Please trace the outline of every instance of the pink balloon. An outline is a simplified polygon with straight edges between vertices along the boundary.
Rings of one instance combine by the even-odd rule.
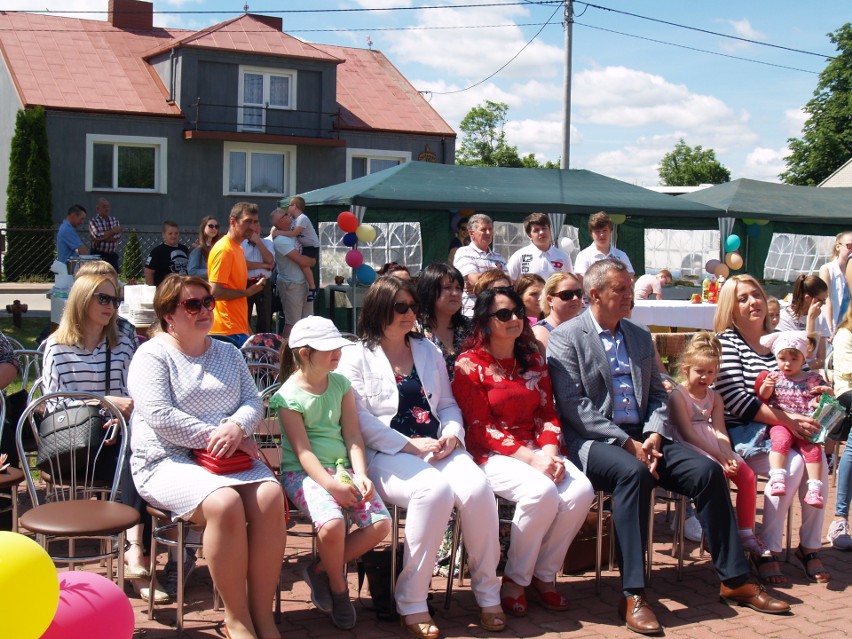
[[[338,215],[337,222],[338,226],[346,233],[351,233],[355,231],[359,225],[357,217],[349,211],[343,211]]]
[[[346,253],[345,258],[346,264],[352,268],[358,268],[363,262],[363,256],[361,252],[356,249],[352,249]]]
[[[104,637],[115,639],[131,639],[134,632],[135,620],[132,606],[126,595],[110,580],[95,573],[81,570],[58,573],[60,592],[58,609],[51,624],[40,639],[90,639]]]

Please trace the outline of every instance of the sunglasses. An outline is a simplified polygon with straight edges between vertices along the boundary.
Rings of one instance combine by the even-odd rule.
[[[214,296],[209,295],[202,298],[189,298],[179,302],[179,305],[183,306],[187,314],[192,315],[198,314],[203,308],[209,311],[213,311],[216,301]]]
[[[565,290],[554,293],[553,296],[558,298],[563,301],[570,301],[576,297],[577,299],[581,299],[583,293],[582,289],[574,289],[570,290]]]
[[[416,316],[419,312],[420,307],[419,303],[414,302],[409,304],[401,302],[398,302],[393,304],[393,309],[397,314],[402,315],[406,314],[410,309]]]
[[[496,317],[501,322],[508,322],[514,316],[521,320],[526,319],[527,314],[526,310],[523,306],[519,306],[513,309],[502,308],[488,315],[488,317]]]
[[[219,229],[221,225],[217,224],[209,223],[207,225],[208,228]]]
[[[92,296],[98,303],[103,306],[107,306],[111,304],[113,308],[118,309],[121,300],[117,297],[101,293],[97,293]]]

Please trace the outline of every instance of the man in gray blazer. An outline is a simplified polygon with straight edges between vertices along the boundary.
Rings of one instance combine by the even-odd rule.
[[[726,603],[744,605],[759,611],[774,614],[789,612],[789,605],[774,598],[752,579],[737,533],[735,517],[721,466],[671,440],[666,394],[656,364],[656,354],[649,332],[627,320],[633,300],[633,278],[622,261],[607,259],[591,265],[584,278],[584,291],[590,302],[589,311],[556,328],[549,337],[547,357],[564,438],[571,460],[582,467],[595,488],[613,493],[613,519],[617,532],[617,556],[624,594],[618,611],[630,629],[641,634],[656,634],[663,630],[644,596],[645,578],[644,561],[651,493],[656,484],[694,499],[716,570],[722,582],[719,595]]]

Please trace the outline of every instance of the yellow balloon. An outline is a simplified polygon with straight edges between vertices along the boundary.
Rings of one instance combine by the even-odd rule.
[[[50,625],[57,610],[59,599],[59,582],[56,570],[50,557],[39,544],[24,535],[3,531],[0,534],[0,620],[3,637],[23,639],[38,639]]]
[[[716,266],[714,270],[714,274],[718,277],[723,277],[727,278],[730,273],[729,267],[723,263],[721,263]]]
[[[356,230],[355,233],[357,237],[360,241],[368,243],[374,241],[377,235],[376,229],[372,225],[366,224],[360,224]]]
[[[726,255],[725,262],[730,269],[734,270],[738,270],[742,268],[743,264],[743,259],[738,253],[732,252]]]
[[[622,214],[613,214],[609,216],[613,224],[619,225],[625,223],[626,219],[626,215]]]

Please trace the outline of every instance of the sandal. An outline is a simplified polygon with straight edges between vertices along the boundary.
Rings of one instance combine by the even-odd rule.
[[[564,611],[570,608],[570,604],[569,599],[556,590],[555,583],[548,583],[549,586],[553,586],[553,590],[543,591],[535,585],[538,580],[541,583],[547,583],[534,578],[532,584],[532,590],[538,595],[540,604],[546,609],[554,611]]]
[[[527,615],[528,611],[528,603],[522,587],[521,590],[521,594],[516,597],[505,596],[501,594],[501,604],[505,612],[517,617],[523,617]],[[503,584],[511,583],[521,588],[511,580],[504,576],[503,579]]]
[[[506,629],[507,625],[507,620],[505,612],[490,612],[480,611],[479,625],[483,629],[490,632],[500,632]]]
[[[749,552],[749,561],[759,580],[763,583],[774,586],[786,586],[788,583],[787,577],[780,571],[780,567],[774,570],[761,570],[770,564],[778,564],[778,559],[773,554],[758,556]]]
[[[828,583],[831,579],[829,571],[822,567],[813,571],[809,570],[808,565],[811,561],[820,560],[820,556],[818,552],[814,552],[806,553],[800,544],[795,551],[794,555],[802,565],[803,569],[808,580],[814,583]]]
[[[405,616],[400,616],[400,624],[413,639],[438,639],[440,632],[434,621],[431,617],[426,621],[408,624],[405,620]],[[430,632],[430,629],[434,629],[434,632]]]

